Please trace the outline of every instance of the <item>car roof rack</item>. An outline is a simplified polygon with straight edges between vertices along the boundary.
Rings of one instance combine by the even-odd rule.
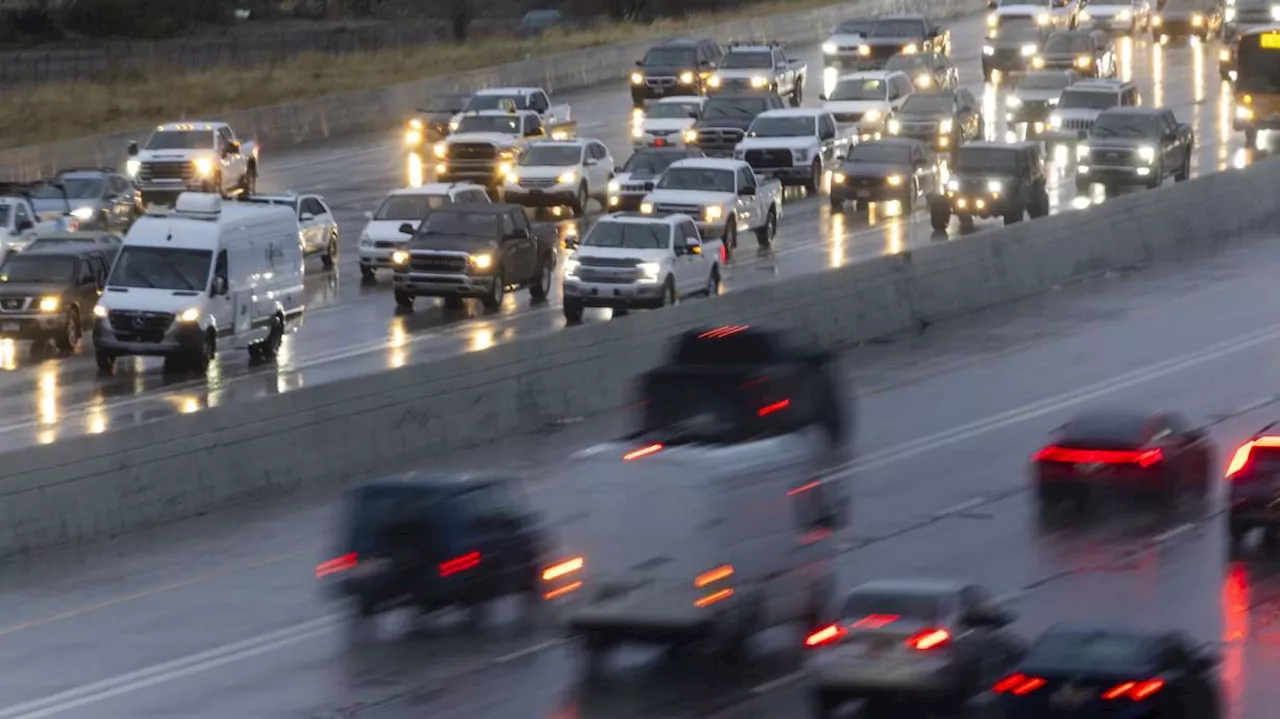
[[[730,49],[741,47],[782,47],[785,45],[783,42],[774,40],[737,40],[729,42],[726,46]]]

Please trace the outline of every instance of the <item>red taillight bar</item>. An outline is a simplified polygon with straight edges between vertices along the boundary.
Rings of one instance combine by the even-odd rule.
[[[765,406],[758,410],[758,416],[763,417],[790,407],[791,402],[788,398]]]
[[[1019,673],[1015,673],[996,683],[993,687],[993,691],[998,694],[1010,693],[1016,696],[1025,696],[1043,687],[1047,683],[1044,679]]]
[[[654,443],[647,446],[634,450],[623,455],[623,461],[631,461],[660,452],[665,446],[661,443]]]
[[[319,564],[316,569],[316,577],[320,578],[352,569],[358,564],[358,553],[349,553],[326,561]]]
[[[717,339],[729,336],[747,330],[749,326],[737,325],[727,325],[703,332],[697,337],[700,339]]]
[[[439,575],[442,577],[447,577],[473,568],[479,565],[481,561],[481,552],[475,551],[444,562],[439,565]]]
[[[1077,449],[1052,445],[1039,451],[1033,458],[1033,462],[1051,462],[1077,464],[1090,463],[1117,465],[1136,465],[1143,468],[1151,467],[1162,462],[1164,458],[1163,452],[1160,448],[1145,450],[1126,451]]]
[[[847,634],[847,630],[843,627],[837,624],[831,624],[810,634],[805,641],[806,646],[813,647],[824,645],[834,642],[841,638]]]
[[[1142,701],[1159,692],[1165,684],[1164,680],[1157,678],[1140,681],[1127,681],[1113,687],[1102,694],[1102,698],[1106,700],[1114,700],[1126,698],[1136,701]]]
[[[946,644],[950,638],[949,632],[944,629],[939,628],[925,630],[907,639],[906,643],[908,647],[923,651],[933,649]]]

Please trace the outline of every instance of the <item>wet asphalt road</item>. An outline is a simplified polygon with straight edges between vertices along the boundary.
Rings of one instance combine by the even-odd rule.
[[[308,316],[300,332],[287,338],[280,359],[273,365],[250,367],[245,351],[224,352],[205,377],[165,376],[157,358],[122,361],[114,378],[99,377],[90,352],[63,359],[31,353],[27,343],[0,342],[0,451],[113,429],[213,406],[229,404],[469,351],[481,351],[497,343],[564,329],[557,294],[545,305],[532,306],[526,292],[514,293],[495,314],[486,314],[474,307],[455,313],[421,300],[413,314],[397,314],[386,277],[371,285],[360,282],[355,250],[365,211],[374,209],[385,193],[406,180],[397,119],[390,117],[388,134],[359,140],[321,144],[282,152],[266,147],[261,191],[319,191],[332,203],[341,223],[343,255],[336,272],[323,272],[317,258],[308,261]],[[823,199],[789,196],[775,251],[766,257],[741,254],[726,274],[725,291],[776,281],[947,239],[933,235],[923,211],[907,218],[831,213]],[[1120,41],[1120,75],[1136,80],[1147,104],[1168,104],[1196,132],[1195,175],[1250,163],[1239,134],[1230,131],[1230,97],[1218,80],[1215,47],[1154,47],[1147,41]],[[626,87],[621,83],[583,92],[566,93],[559,100],[571,103],[581,134],[606,141],[620,166],[630,154],[629,103]],[[1005,135],[1003,91],[980,85],[981,16],[953,23],[953,44],[963,83],[982,98],[990,135]],[[1070,175],[1060,181],[1065,165],[1058,162],[1050,192],[1053,211],[1071,211],[1103,197],[1078,198]],[[812,68],[806,103],[817,103],[821,57],[816,47],[796,51]],[[588,321],[607,321],[607,311],[593,311]],[[575,223],[565,222],[563,232],[582,231]],[[979,231],[998,226],[998,222],[979,223]]]
[[[1060,619],[1179,628],[1203,642],[1225,642],[1223,674],[1233,719],[1271,719],[1280,696],[1272,678],[1280,674],[1280,556],[1256,548],[1228,558],[1217,503],[1205,515],[1163,518],[1116,505],[1082,526],[1045,532],[1034,523],[1026,487],[1027,460],[1052,429],[1082,409],[1110,405],[1175,409],[1210,427],[1220,458],[1262,424],[1280,417],[1280,325],[1256,309],[1272,302],[1280,249],[1271,239],[1186,268],[1164,268],[1072,286],[1050,296],[930,329],[919,338],[857,350],[850,356],[853,380],[860,391],[859,463],[850,469],[855,515],[839,562],[842,586],[885,576],[949,576],[975,579],[1009,599],[1021,617],[1015,629],[1031,634]],[[311,571],[326,556],[332,509],[322,495],[210,517],[1,570],[0,719],[184,717],[489,717],[654,719],[706,717],[780,719],[804,715],[804,681],[796,680],[798,631],[776,630],[758,640],[756,664],[734,673],[693,657],[658,657],[639,650],[623,653],[609,682],[587,695],[577,687],[574,647],[558,642],[547,624],[527,626],[506,606],[482,633],[468,633],[445,616],[412,626],[404,616],[389,616],[374,635],[355,635],[334,619],[337,609],[319,594]],[[534,503],[552,508],[560,493],[557,459],[620,428],[618,417],[430,462],[431,467],[483,467],[522,474]]]

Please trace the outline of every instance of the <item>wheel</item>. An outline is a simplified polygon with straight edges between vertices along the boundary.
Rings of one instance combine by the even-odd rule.
[[[1089,180],[1083,178],[1077,177],[1075,183],[1077,194],[1087,194],[1091,190],[1092,184]]]
[[[330,235],[327,245],[325,253],[322,257],[323,265],[325,269],[334,269],[338,258],[338,237],[336,231]]]
[[[1157,171],[1153,172],[1151,177],[1146,184],[1147,189],[1156,189],[1161,186],[1164,176],[1164,169],[1162,165],[1161,167],[1157,168]]]
[[[104,351],[99,350],[95,352],[95,358],[97,366],[102,373],[109,374],[113,372],[116,359],[114,355]]]
[[[771,246],[776,235],[777,229],[777,219],[776,210],[771,208],[768,213],[765,224],[756,230],[757,239],[759,247],[763,248],[767,248]]]
[[[720,288],[720,278],[718,268],[714,267],[709,275],[705,293],[708,298],[718,296]]]
[[[731,260],[733,255],[737,248],[737,226],[735,217],[730,216],[726,222],[725,232],[722,241],[724,249],[724,261],[727,262]]]
[[[273,320],[272,326],[268,336],[265,340],[250,347],[251,355],[263,359],[272,359],[277,356],[283,339],[284,331],[284,324],[283,319],[277,316]]]
[[[551,290],[554,272],[554,262],[548,254],[540,262],[535,281],[529,288],[530,295],[535,300],[545,300]]]
[[[488,310],[494,310],[500,307],[505,296],[506,289],[505,284],[505,279],[502,268],[500,266],[495,272],[495,278],[491,290],[480,298],[483,306]]]
[[[1175,182],[1183,182],[1188,180],[1189,176],[1191,156],[1191,152],[1189,148],[1185,153],[1180,167],[1174,174],[1174,178]]]
[[[376,279],[376,270],[374,266],[370,265],[360,264],[361,279],[371,281]]]
[[[256,192],[257,170],[255,165],[250,165],[242,181],[242,187],[244,194],[251,195]]]
[[[821,187],[822,169],[820,162],[815,160],[811,168],[810,177],[803,186],[809,194],[814,194],[818,193]]]
[[[444,297],[444,307],[449,310],[460,310],[464,308],[464,301],[462,297],[455,295]]]
[[[573,211],[575,217],[583,217],[586,213],[587,206],[589,202],[588,192],[584,183],[579,186],[578,192],[573,204],[570,209]]]
[[[582,662],[582,671],[583,679],[590,683],[599,677],[608,658],[609,653],[613,646],[605,637],[596,632],[587,631],[581,637],[583,661]]]
[[[1257,142],[1257,129],[1247,129],[1245,132],[1245,141],[1248,149],[1255,149]]]
[[[832,196],[829,199],[831,211],[844,213],[844,201],[838,197]]]
[[[716,652],[721,660],[727,664],[740,664],[748,658],[751,638],[758,632],[763,613],[759,600],[754,600],[746,607],[741,615],[732,618],[732,624],[725,635],[720,639]]]
[[[946,233],[950,222],[951,216],[949,208],[936,203],[930,210],[931,225],[934,231],[940,233]]]
[[[414,296],[407,292],[400,290],[395,290],[393,294],[396,303],[398,307],[406,309],[412,309],[414,305]]]
[[[963,232],[972,232],[975,228],[975,222],[973,216],[969,214],[961,214],[957,216],[959,221],[960,227]]]
[[[1045,216],[1049,214],[1049,200],[1047,190],[1041,188],[1035,196],[1031,204],[1028,208],[1028,213],[1032,219]]]
[[[1022,206],[1012,209],[1003,215],[1003,221],[1006,226],[1018,223],[1022,221],[1025,210]]]
[[[581,322],[583,318],[584,308],[581,301],[570,300],[566,300],[563,305],[563,313],[566,320],[569,324],[577,324]]]
[[[678,301],[678,297],[674,281],[669,275],[664,285],[662,301],[662,306],[667,307],[674,306]]]
[[[187,359],[191,368],[195,371],[203,373],[207,370],[209,365],[213,360],[216,354],[216,337],[211,330],[206,332],[202,342],[201,347],[191,352]]]
[[[803,101],[803,93],[801,79],[797,78],[795,87],[791,96],[791,105],[794,107],[800,107]]]
[[[82,330],[78,309],[72,308],[67,311],[62,332],[54,340],[57,348],[64,353],[70,353],[79,344],[82,337]]]

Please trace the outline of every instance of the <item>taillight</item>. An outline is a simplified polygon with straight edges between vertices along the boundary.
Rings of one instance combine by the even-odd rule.
[[[552,566],[543,571],[542,575],[543,581],[551,581],[579,571],[583,568],[585,563],[583,557],[575,557]]]
[[[815,647],[832,643],[838,640],[847,634],[847,630],[837,624],[831,624],[808,635],[805,641],[806,646]]]
[[[900,615],[874,614],[863,618],[854,623],[853,628],[874,629],[882,628],[900,619]]]
[[[578,556],[558,563],[544,569],[541,576],[544,582],[552,583],[551,587],[544,592],[544,599],[553,600],[578,590],[583,586],[583,582],[574,576],[584,568],[585,562],[584,557]]]
[[[918,650],[930,650],[944,645],[950,640],[950,635],[948,631],[943,628],[925,630],[907,639],[906,643],[908,647]]]
[[[1049,462],[1075,464],[1135,465],[1142,468],[1154,467],[1165,459],[1162,449],[1137,450],[1131,451],[1077,449],[1051,445],[1040,450],[1033,458],[1032,462]]]
[[[1102,698],[1107,700],[1128,699],[1135,701],[1142,701],[1159,692],[1166,683],[1161,679],[1157,678],[1143,681],[1129,681],[1116,685],[1102,694]]]
[[[694,580],[694,588],[707,592],[694,601],[694,607],[703,608],[734,596],[734,588],[720,584],[734,576],[734,568],[730,565],[723,565],[698,575]]]
[[[439,575],[442,577],[447,577],[473,568],[479,565],[481,561],[481,552],[475,551],[441,563],[439,566]]]
[[[1252,450],[1255,445],[1253,440],[1242,445],[1237,449],[1230,462],[1226,471],[1226,478],[1230,479],[1244,470],[1248,464],[1252,454]]]
[[[758,410],[758,416],[763,417],[780,411],[789,407],[791,403],[789,399],[785,399],[765,406]]]
[[[358,565],[358,553],[349,553],[326,561],[319,564],[316,570],[316,577],[321,578],[333,574],[347,571]]]
[[[723,565],[700,575],[695,578],[694,584],[695,588],[703,588],[715,582],[731,577],[734,573],[734,568],[730,565]]]
[[[664,446],[662,443],[654,443],[644,447],[634,450],[623,455],[623,461],[631,461],[660,452]]]
[[[996,683],[993,687],[993,691],[998,694],[1011,694],[1017,696],[1025,696],[1045,686],[1046,682],[1043,678],[1030,676],[1020,673],[1015,673]]]
[[[738,325],[726,325],[706,331],[697,336],[700,339],[719,339],[739,333],[748,329],[748,326]]]

